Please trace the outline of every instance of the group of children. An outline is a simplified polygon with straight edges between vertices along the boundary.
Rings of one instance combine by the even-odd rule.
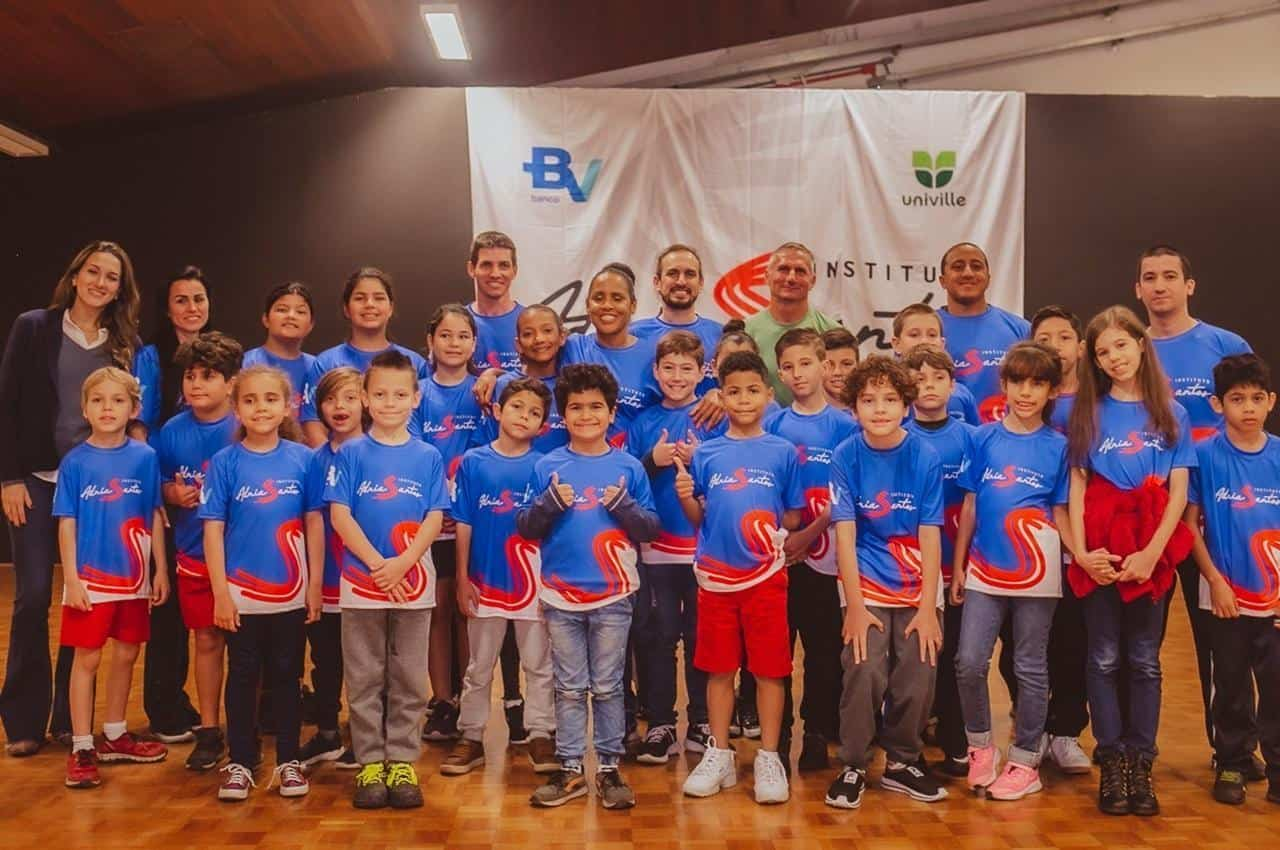
[[[946,798],[945,776],[1002,801],[1039,792],[1045,754],[1069,774],[1091,770],[1075,736],[1045,734],[1051,704],[1073,664],[1087,683],[1104,813],[1157,813],[1151,774],[1160,705],[1159,648],[1175,566],[1193,554],[1203,579],[1202,605],[1216,616],[1218,769],[1238,769],[1253,756],[1246,721],[1257,676],[1259,738],[1272,773],[1268,799],[1280,803],[1280,681],[1274,624],[1280,590],[1280,444],[1262,429],[1275,399],[1266,365],[1253,354],[1225,358],[1214,371],[1213,406],[1225,415],[1224,431],[1197,446],[1138,318],[1123,306],[1104,310],[1085,327],[1061,307],[1043,309],[998,366],[1004,417],[978,428],[976,400],[957,383],[939,317],[927,304],[909,306],[894,320],[894,356],[859,357],[847,330],[790,329],[776,343],[778,374],[794,401],[779,408],[754,340],[732,325],[709,342],[692,330],[634,326],[635,274],[613,263],[591,280],[587,304],[595,334],[570,337],[553,309],[528,306],[513,321],[515,364],[475,365],[479,328],[467,307],[443,305],[428,324],[429,363],[385,340],[391,285],[362,269],[343,296],[353,322],[381,322],[383,350],[327,351],[298,378],[266,363],[244,367],[237,342],[209,332],[178,349],[186,409],[157,432],[153,450],[125,433],[140,407],[138,382],[116,368],[94,371],[82,388],[91,437],[62,460],[55,504],[65,577],[62,643],[77,647],[71,694],[75,732],[66,785],[98,785],[97,761],[160,761],[165,746],[128,734],[123,718],[133,661],[147,636],[147,605],[175,592],[195,639],[200,724],[187,767],[209,770],[230,750],[218,798],[243,801],[256,783],[260,683],[269,696],[277,741],[273,781],[285,797],[308,793],[307,766],[326,760],[357,769],[353,802],[359,808],[422,806],[415,765],[423,738],[454,741],[440,773],[462,776],[483,763],[495,665],[518,663],[524,674],[523,711],[507,724],[546,781],[532,792],[533,806],[557,806],[595,790],[605,809],[636,805],[618,766],[630,751],[640,763],[663,764],[677,751],[677,645],[684,644],[685,748],[702,754],[682,786],[689,797],[708,797],[738,782],[734,732],[755,731],[754,799],[773,804],[789,799],[792,655],[797,636],[805,651],[801,769],[827,767],[830,744],[842,762],[824,798],[834,808],[859,807],[876,746],[886,753],[879,786],[928,803]],[[997,638],[1011,657],[1017,717],[1003,762],[993,732],[987,675]],[[96,747],[92,733],[93,680],[108,636],[118,643],[108,676],[105,736]],[[309,643],[318,733],[302,745],[300,680]],[[163,534],[166,510],[176,547],[177,588],[169,587]],[[1073,629],[1087,652],[1056,659],[1053,645]],[[922,752],[932,722],[945,759],[930,767]],[[345,683],[351,744],[344,748],[337,720]],[[318,448],[299,445],[295,406]],[[597,766],[593,783],[585,775],[589,727]],[[226,742],[219,729],[225,667]],[[1069,597],[1083,616],[1057,616]]]

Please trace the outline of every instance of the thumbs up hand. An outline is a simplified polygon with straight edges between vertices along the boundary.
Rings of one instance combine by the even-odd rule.
[[[656,466],[661,467],[666,467],[671,465],[678,448],[676,443],[669,440],[668,431],[663,429],[659,438],[652,451],[653,461]]]
[[[677,456],[674,460],[674,464],[676,468],[675,488],[676,496],[682,500],[692,498],[694,487],[692,476],[688,472],[684,462]]]
[[[617,483],[607,486],[603,493],[603,500],[606,506],[612,506],[619,497],[626,492],[626,475],[620,475]]]
[[[557,472],[553,472],[550,483],[550,487],[556,491],[558,499],[567,506],[572,506],[576,498],[576,493],[571,484],[561,482]]]

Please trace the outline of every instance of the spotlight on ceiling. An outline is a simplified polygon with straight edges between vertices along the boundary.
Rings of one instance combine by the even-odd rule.
[[[439,58],[446,60],[471,60],[471,55],[462,28],[458,8],[455,4],[441,4],[434,3],[420,5],[423,19]]]

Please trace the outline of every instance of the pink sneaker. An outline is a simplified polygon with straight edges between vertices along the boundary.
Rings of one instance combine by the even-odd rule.
[[[1017,800],[1042,790],[1042,785],[1036,768],[1010,761],[1006,765],[1004,770],[996,781],[987,787],[986,796],[991,799],[1000,800]]]
[[[998,770],[1000,758],[998,750],[993,746],[982,748],[969,747],[968,752],[969,765],[967,777],[967,785],[973,789],[984,788],[993,784],[998,779]]]

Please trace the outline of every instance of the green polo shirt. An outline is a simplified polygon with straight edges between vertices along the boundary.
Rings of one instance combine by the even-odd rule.
[[[789,406],[792,401],[791,393],[778,378],[778,370],[775,346],[778,340],[788,331],[795,328],[810,328],[820,333],[838,327],[839,323],[811,306],[805,316],[799,321],[789,324],[781,324],[775,321],[767,308],[746,318],[745,323],[745,330],[756,342],[760,349],[760,354],[769,371],[771,384],[774,391],[777,403],[781,406]]]

